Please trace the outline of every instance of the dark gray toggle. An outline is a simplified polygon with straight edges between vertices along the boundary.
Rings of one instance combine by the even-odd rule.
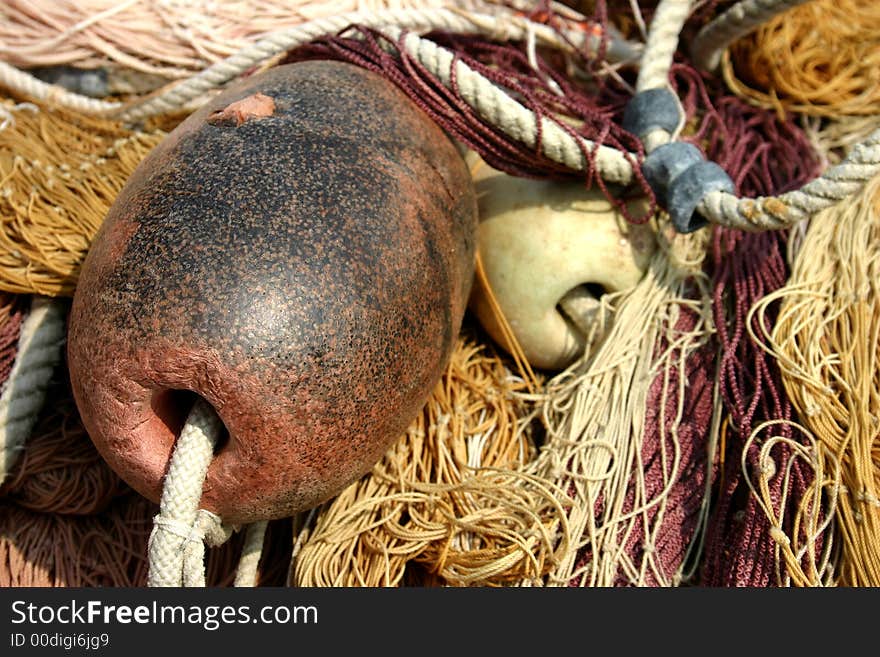
[[[660,88],[639,92],[628,102],[624,115],[622,125],[624,129],[636,135],[641,139],[655,129],[663,129],[670,134],[674,133],[680,123],[681,117],[678,100],[670,90],[665,88]]]
[[[668,199],[667,210],[677,231],[681,233],[689,233],[705,226],[708,222],[704,217],[696,213],[696,208],[709,192],[720,191],[734,193],[735,189],[734,183],[727,173],[716,163],[708,161],[703,161],[693,165],[672,180],[667,193]]]
[[[706,161],[698,148],[692,144],[681,142],[673,142],[660,147],[647,156],[642,166],[642,170],[659,203],[670,215],[676,230],[682,233],[692,232],[706,225],[706,220],[701,215],[695,215],[696,208],[708,192],[725,191],[733,193],[735,188],[733,182],[725,171],[718,164]]]
[[[642,166],[642,171],[661,205],[665,207],[668,203],[667,194],[671,181],[693,165],[704,160],[703,155],[697,147],[690,143],[678,142],[672,142],[659,147],[646,157]]]

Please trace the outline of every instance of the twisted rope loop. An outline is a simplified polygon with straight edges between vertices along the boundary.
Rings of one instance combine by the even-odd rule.
[[[876,130],[863,142],[855,146],[841,163],[830,168],[820,177],[808,183],[800,189],[782,194],[777,197],[739,198],[723,192],[715,192],[708,194],[698,208],[699,212],[715,223],[750,232],[788,228],[845,199],[850,198],[861,191],[866,183],[880,174],[880,130]]]

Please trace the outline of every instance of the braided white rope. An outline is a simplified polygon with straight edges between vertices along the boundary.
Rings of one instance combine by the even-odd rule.
[[[701,29],[692,44],[691,53],[696,64],[709,71],[714,70],[719,64],[722,54],[730,44],[749,33],[775,16],[811,0],[742,0]]]
[[[66,335],[65,318],[66,311],[63,302],[43,297],[33,297],[29,314],[22,324],[14,365],[0,395],[0,485],[4,481],[31,433],[44,403],[47,388],[52,375],[61,358]]]
[[[207,471],[213,456],[213,451],[221,426],[221,421],[211,406],[201,398],[196,401],[176,443],[163,485],[159,514],[155,518],[148,545],[149,563],[148,585],[152,587],[182,586],[186,583],[204,582],[204,542],[213,525],[220,525],[219,519],[213,514],[202,513],[198,508]]]
[[[217,547],[229,539],[234,529],[213,513],[198,507],[202,495],[204,482],[222,424],[214,409],[200,397],[194,405],[175,445],[163,485],[159,514],[155,518],[148,546],[149,564],[148,585],[152,587],[205,587],[205,546]],[[258,521],[248,527],[245,544],[237,570],[235,586],[255,586],[258,566],[267,526],[267,521]]]
[[[880,152],[877,135],[873,136],[852,150],[847,159],[801,189],[781,196],[755,199],[739,198],[723,192],[711,192],[696,209],[711,222],[750,231],[770,230],[790,226],[817,211],[849,196],[880,171]],[[463,99],[484,119],[512,138],[530,147],[536,146],[539,125],[537,116],[488,80],[460,61],[456,61],[452,53],[408,31],[402,46],[445,85],[452,88],[453,64],[458,89]],[[633,180],[632,163],[634,156],[571,134],[548,119],[541,118],[542,151],[545,156],[574,170],[585,170],[590,166],[583,149],[595,153],[596,173],[607,181],[626,184]],[[655,13],[642,61],[639,83],[645,90],[668,84],[668,74],[680,32],[691,6],[691,0],[663,0]],[[450,22],[443,29],[465,32],[469,28],[493,38],[508,39],[521,37],[530,30],[547,43],[560,46],[559,36],[552,30],[513,14],[486,16],[455,10],[433,10],[427,13],[435,17],[450,14]],[[386,25],[383,30],[390,38],[399,39],[406,28],[399,15],[394,26]],[[670,135],[648,135],[646,146],[649,152],[668,140]],[[383,11],[367,15],[375,18],[375,22],[363,21],[368,25],[380,25],[391,20],[390,14],[383,18]],[[293,47],[288,35],[281,43],[282,49]],[[297,28],[306,31],[320,20]],[[321,30],[332,31],[331,26],[325,25]],[[349,14],[346,24],[354,22]]]
[[[880,173],[880,130],[861,144],[853,148],[845,160],[802,188],[779,196],[754,199],[742,198],[723,192],[711,192],[698,206],[697,211],[714,223],[749,231],[771,230],[788,227],[858,191],[865,182]],[[461,61],[456,61],[452,53],[412,33],[406,33],[402,46],[445,85],[451,88],[453,61],[457,86],[463,99],[485,120],[500,129],[510,137],[530,147],[536,146],[538,120],[536,115]],[[621,151],[572,135],[547,119],[542,119],[542,152],[549,158],[574,170],[585,170],[588,164],[582,149],[595,150],[597,173],[606,180],[626,184],[633,178],[631,160]],[[658,8],[660,30],[667,35],[661,42],[663,52],[669,52],[673,31],[669,25],[683,23],[682,4],[689,4],[689,0],[664,0]],[[665,70],[655,65],[652,74],[645,79],[644,85],[656,84],[659,79],[667,79],[672,56],[666,58]],[[650,135],[645,148],[652,150],[670,138],[659,135]],[[388,28],[384,31],[391,38],[399,39],[404,32],[398,28]],[[661,10],[667,6],[671,8],[665,18]],[[647,48],[644,57],[651,57]]]

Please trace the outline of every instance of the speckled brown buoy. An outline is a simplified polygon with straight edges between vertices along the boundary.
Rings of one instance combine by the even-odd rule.
[[[187,119],[140,165],[112,207],[84,263],[70,318],[68,357],[74,393],[86,427],[102,456],[134,489],[157,501],[174,442],[196,393],[213,405],[229,431],[209,469],[201,505],[233,523],[280,517],[320,504],[367,471],[417,414],[446,363],[462,319],[473,273],[476,202],[468,170],[453,144],[427,116],[389,82],[374,74],[341,62],[309,62],[278,67],[237,84]]]

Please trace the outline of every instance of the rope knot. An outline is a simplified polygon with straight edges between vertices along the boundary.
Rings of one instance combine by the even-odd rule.
[[[770,535],[773,540],[779,545],[783,547],[788,547],[790,544],[790,539],[780,527],[775,526],[770,528]]]

